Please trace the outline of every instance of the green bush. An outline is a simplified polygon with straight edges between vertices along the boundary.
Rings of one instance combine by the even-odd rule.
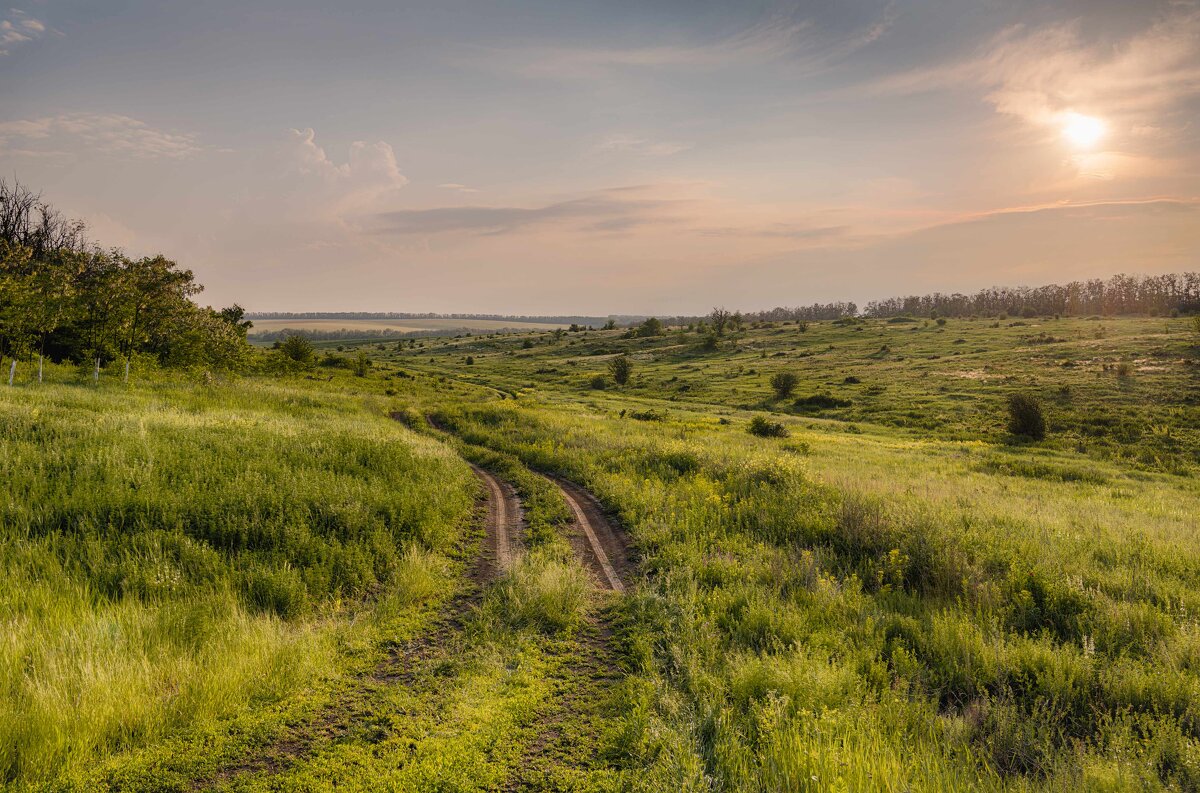
[[[798,376],[791,372],[778,372],[770,378],[770,385],[778,399],[782,399],[786,398],[792,394],[799,382]]]
[[[789,433],[786,427],[781,423],[771,421],[763,415],[756,415],[751,420],[748,426],[748,433],[761,437],[770,437],[777,438],[788,437]]]
[[[1046,434],[1046,421],[1040,401],[1031,394],[1018,393],[1010,396],[1008,400],[1008,412],[1009,416],[1008,429],[1013,435],[1026,437],[1039,441],[1044,439]]]

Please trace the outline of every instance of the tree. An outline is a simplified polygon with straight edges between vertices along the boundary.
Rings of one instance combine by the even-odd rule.
[[[306,366],[312,366],[315,360],[315,351],[311,342],[304,336],[300,334],[291,334],[278,344],[278,350],[285,357],[290,360]]]
[[[608,318],[603,326],[603,330],[612,330],[616,328],[616,323],[614,319]]]
[[[778,372],[770,379],[770,385],[778,399],[784,399],[791,395],[799,382],[798,376],[790,372]]]
[[[657,317],[650,317],[643,321],[638,327],[636,332],[636,336],[642,338],[661,336],[663,333],[663,324]]]
[[[727,310],[722,307],[714,307],[709,316],[710,321],[715,332],[719,336],[723,335],[732,318],[732,314]]]
[[[1009,416],[1008,429],[1014,435],[1026,437],[1039,441],[1044,439],[1046,434],[1046,423],[1042,407],[1038,399],[1030,394],[1017,393],[1010,396],[1008,400],[1008,410]]]
[[[221,309],[218,313],[220,318],[238,330],[243,338],[247,335],[248,331],[253,328],[253,322],[249,320],[245,320],[245,309],[236,303],[228,307]]]
[[[621,355],[610,360],[608,364],[609,371],[614,381],[619,385],[625,385],[628,381],[632,373],[633,367],[631,359],[626,355]]]
[[[366,377],[371,366],[371,362],[365,351],[359,350],[353,362],[352,368],[355,376],[360,377]]]

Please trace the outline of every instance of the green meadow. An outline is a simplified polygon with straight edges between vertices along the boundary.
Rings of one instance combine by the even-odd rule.
[[[1194,790],[1200,788],[1200,484],[1200,342],[1185,318],[989,318],[762,323],[720,335],[678,327],[643,339],[624,330],[493,334],[368,343],[318,343],[315,358],[292,369],[261,363],[258,374],[214,378],[136,369],[127,385],[113,366],[99,380],[64,365],[0,389],[4,640],[0,652],[0,778],[17,790],[1007,790]],[[632,539],[638,569],[626,594],[598,592],[565,539],[571,513],[545,472],[584,484]],[[478,463],[514,486],[525,510],[521,554],[511,569],[489,580],[472,572],[481,536],[481,487],[466,462]],[[1043,409],[1047,436],[1039,442],[1009,432],[1007,398],[1032,395]],[[756,415],[783,426],[777,438],[747,432]],[[616,384],[609,362],[624,355],[632,365],[627,383]],[[781,372],[795,376],[785,395],[771,383]]]

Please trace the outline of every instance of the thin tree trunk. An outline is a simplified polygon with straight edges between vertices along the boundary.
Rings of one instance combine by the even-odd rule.
[[[17,362],[15,356],[11,364],[8,380],[8,384],[10,387],[13,385],[15,373]]]
[[[98,356],[96,359],[94,375],[94,381],[98,384],[100,373],[100,359]]]
[[[128,356],[127,356],[125,364],[124,378],[124,382],[128,383],[129,379],[130,369],[130,360]]]
[[[39,354],[38,380],[39,384],[43,382],[43,355]]]

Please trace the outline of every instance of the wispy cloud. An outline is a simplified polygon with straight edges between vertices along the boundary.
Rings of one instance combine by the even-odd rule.
[[[615,134],[606,137],[595,146],[596,150],[603,152],[621,152],[652,157],[666,157],[685,151],[692,147],[688,144],[668,141],[657,141],[633,135]]]
[[[132,117],[116,114],[72,113],[24,120],[0,122],[0,152],[12,155],[41,156],[70,156],[81,151],[100,152],[143,158],[181,158],[191,156],[204,150],[194,135],[160,130]]]
[[[688,203],[687,199],[624,196],[619,189],[533,207],[495,206],[442,207],[425,209],[413,209],[379,213],[368,219],[364,229],[376,234],[407,235],[458,233],[473,235],[496,235],[510,233],[528,227],[551,223],[569,223],[579,230],[593,232],[621,232],[645,225],[679,222],[680,218],[670,210]]]
[[[824,30],[797,10],[777,11],[760,20],[727,33],[697,37],[679,36],[673,41],[637,46],[540,47],[524,46],[514,50],[497,50],[489,53],[491,63],[509,61],[515,70],[527,76],[560,79],[601,76],[615,71],[676,69],[697,72],[740,65],[764,65],[775,61],[815,71],[829,66],[883,37],[892,25],[895,15],[890,4],[866,27],[838,36]]]
[[[5,18],[0,21],[0,56],[10,55],[12,47],[30,42],[43,37],[49,30],[44,22],[29,15],[19,9],[13,8]]]
[[[438,188],[456,191],[462,193],[477,193],[481,190],[457,183],[444,183],[437,185]]]

